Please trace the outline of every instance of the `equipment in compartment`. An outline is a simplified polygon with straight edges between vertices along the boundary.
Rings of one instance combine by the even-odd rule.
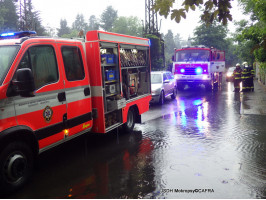
[[[135,95],[137,94],[138,86],[138,74],[136,73],[131,73],[130,75],[129,73],[130,81],[129,85],[130,91],[130,95]]]
[[[105,70],[105,73],[106,81],[110,81],[115,80],[116,76],[115,78],[115,70]]]
[[[107,105],[108,111],[118,110],[122,108],[126,107],[126,102],[125,98],[121,98],[123,99],[115,100],[109,100],[107,101]]]
[[[101,63],[104,64],[114,64],[115,62],[115,55],[113,54],[105,54],[101,55]]]
[[[106,87],[106,93],[109,94],[115,94],[116,92],[116,85],[114,84],[110,84],[112,85],[106,85],[105,89]]]
[[[116,112],[112,112],[112,113],[107,114],[105,118],[105,126],[108,127],[109,127],[119,122],[119,117]]]
[[[144,51],[139,50],[135,49],[121,49],[120,51],[121,65],[122,67],[139,66],[145,66],[146,64],[146,59]]]

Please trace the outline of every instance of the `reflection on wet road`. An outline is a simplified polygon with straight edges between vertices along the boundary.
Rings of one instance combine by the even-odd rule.
[[[7,198],[266,198],[266,122],[266,115],[252,114],[248,104],[244,105],[244,98],[251,99],[255,97],[232,92],[232,84],[227,82],[223,90],[212,93],[205,92],[204,88],[200,88],[179,92],[175,100],[167,100],[163,106],[153,105],[150,111],[142,116],[143,124],[137,125],[133,134],[119,134],[115,132],[106,136],[93,135],[80,137],[73,141],[42,154],[39,161],[39,165],[31,182],[24,188]]]

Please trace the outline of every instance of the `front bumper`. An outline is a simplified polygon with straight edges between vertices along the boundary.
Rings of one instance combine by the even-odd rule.
[[[181,84],[197,83],[201,84],[210,83],[210,80],[198,80],[192,79],[194,80],[188,79],[187,80],[183,79],[184,80],[178,80],[177,81],[176,80],[177,84],[183,83]]]

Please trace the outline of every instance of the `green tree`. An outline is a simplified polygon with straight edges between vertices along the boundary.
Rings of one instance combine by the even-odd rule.
[[[19,30],[23,31],[28,30],[34,30],[36,31],[38,35],[46,35],[45,30],[45,29],[42,25],[40,17],[38,11],[34,11],[34,9],[32,5],[32,0],[19,0],[18,3],[19,16],[18,29]]]
[[[183,46],[181,45],[182,43],[182,38],[181,38],[179,33],[177,33],[174,37],[175,48],[178,49],[179,49]]]
[[[165,58],[165,62],[167,67],[171,66],[172,60],[172,55],[174,54],[174,50],[176,47],[174,39],[174,36],[172,30],[168,30],[167,34],[163,37],[164,39],[164,44]]]
[[[86,22],[85,23],[84,15],[82,14],[77,14],[76,18],[72,25],[72,29],[74,30],[86,32],[88,30],[88,26]]]
[[[226,54],[226,67],[229,67],[235,64],[238,60],[236,54],[234,53],[236,48],[234,44],[233,43],[233,39],[227,37],[227,33],[228,31],[227,27],[219,24],[215,21],[212,24],[208,25],[206,23],[202,22],[203,23],[199,26],[195,28],[194,33],[195,37],[192,40],[192,45],[203,45],[208,47],[212,47],[216,48],[220,50],[224,50]]]
[[[91,15],[89,19],[89,23],[88,30],[99,30],[100,25],[95,15]]]
[[[226,26],[220,25],[216,22],[210,25],[205,24],[207,23],[202,22],[200,26],[196,27],[194,30],[194,34],[195,36],[192,43],[194,45],[204,45],[208,47],[214,47],[218,49],[223,50],[227,48],[226,39],[228,30]]]
[[[118,15],[116,10],[114,10],[112,6],[108,6],[103,12],[101,15],[100,20],[101,24],[100,27],[104,29],[106,31],[112,31],[112,29],[114,25],[115,20],[117,19]]]
[[[72,31],[68,34],[64,34],[60,37],[65,38],[75,38],[79,37],[79,31],[77,30],[70,30]]]
[[[12,0],[4,0],[0,1],[0,30],[1,32],[5,31],[15,31],[17,27],[18,17],[16,13],[16,6],[14,1]]]
[[[183,0],[183,4],[178,8],[177,4],[174,3],[178,1],[176,0],[155,0],[155,4],[153,8],[162,16],[166,18],[170,15],[172,20],[174,19],[178,24],[181,20],[181,17],[185,19],[187,15],[185,14],[189,12],[189,10],[193,10],[193,11],[197,8],[195,7],[200,7],[204,6],[204,9],[202,11],[201,20],[208,24],[213,22],[217,17],[220,23],[221,21],[224,25],[227,24],[228,20],[232,21],[232,17],[230,13],[231,4],[231,0],[209,0],[205,1],[201,0]]]
[[[112,31],[117,33],[130,35],[134,36],[138,36],[141,37],[142,35],[142,28],[141,21],[136,17],[131,16],[129,17],[118,17],[114,23],[112,30]]]
[[[70,29],[67,25],[67,20],[65,19],[61,19],[60,22],[60,28],[57,29],[58,33],[56,34],[60,37],[65,34],[70,34],[71,30]]]
[[[245,13],[251,14],[251,23],[244,21],[240,21],[238,24],[238,32],[236,35],[236,39],[239,45],[238,52],[249,51],[245,56],[242,52],[241,58],[246,61],[251,59],[251,64],[255,60],[262,62],[266,62],[266,5],[265,0],[240,0],[242,6],[243,6]]]
[[[236,43],[237,41],[237,46],[235,50],[236,54],[237,54],[239,59],[243,61],[245,61],[249,63],[253,63],[255,59],[255,57],[252,51],[253,51],[252,49],[254,48],[255,44],[253,41],[244,39],[242,36],[242,31],[247,27],[249,22],[245,20],[241,20],[241,21],[235,23],[236,27],[237,25],[236,33],[234,34],[235,38]]]
[[[3,29],[3,26],[5,21],[5,17],[4,16],[8,10],[3,6],[3,2],[0,2],[0,31],[4,30]]]
[[[146,38],[149,38],[150,40],[151,45],[150,48],[151,66],[151,69],[154,71],[164,70],[164,43],[162,39],[161,41],[161,36],[159,35],[157,36],[152,34],[148,34],[143,36]]]
[[[176,48],[175,42],[174,40],[174,36],[172,30],[168,30],[167,34],[164,36],[165,46],[164,44],[165,48],[165,52],[168,54],[173,54],[174,50],[174,48]]]

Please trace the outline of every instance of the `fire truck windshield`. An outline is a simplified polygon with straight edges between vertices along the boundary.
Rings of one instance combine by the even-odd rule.
[[[210,55],[210,51],[206,50],[198,49],[193,49],[189,50],[185,50],[177,51],[176,54],[176,62],[185,62],[192,61],[190,62],[205,61],[209,61]]]
[[[0,84],[1,86],[2,82],[4,79],[7,71],[11,65],[17,52],[19,47],[17,46],[0,46]]]

